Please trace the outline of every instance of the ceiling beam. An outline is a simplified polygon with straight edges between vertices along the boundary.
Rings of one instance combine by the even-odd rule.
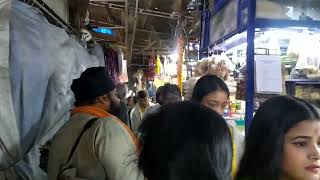
[[[153,46],[149,47],[148,49],[161,50],[171,50],[175,48],[165,47],[151,47]],[[134,46],[139,49],[134,49],[136,50],[134,51],[140,51],[141,52],[140,48],[141,49],[142,48],[146,48],[144,47],[143,47],[139,46],[141,47],[137,46],[138,47]],[[150,51],[146,51],[146,50],[143,52],[148,52]],[[152,52],[151,50],[150,52]]]
[[[172,51],[157,51],[157,54],[162,55],[168,55],[173,54],[176,52]],[[149,51],[151,52],[138,52],[134,54],[141,55],[152,55],[153,52]]]
[[[153,45],[158,41],[154,41],[152,42],[142,49],[141,52],[143,52],[148,49],[152,47],[152,45]]]
[[[115,27],[123,27],[120,25],[111,23],[102,21],[90,20],[90,23],[95,25],[99,24]]]
[[[70,23],[75,27],[79,28],[83,25],[80,23],[84,22],[87,14],[88,8],[89,0],[71,0],[73,1],[68,1],[69,3],[69,15]]]
[[[125,0],[90,0],[90,2],[125,2]]]
[[[116,19],[112,16],[112,13],[110,8],[106,3],[105,8],[105,10],[107,18],[108,18],[109,22],[115,24],[113,23],[119,24],[117,23],[119,22],[116,23]],[[120,23],[121,25],[121,22]]]
[[[160,34],[171,36],[173,35],[169,33],[159,32],[153,31],[141,29],[136,29],[136,31],[147,33]]]
[[[94,20],[90,20],[90,23],[92,23],[96,25],[99,24],[110,26],[112,26],[108,28],[110,28],[114,27],[115,28],[121,28],[119,29],[123,28],[123,26],[116,24],[114,24],[106,22],[98,21]],[[147,33],[160,34],[171,36],[173,35],[173,34],[162,32],[153,31],[141,29],[136,29],[136,31]]]
[[[114,36],[110,36],[98,33],[95,33],[91,32],[93,36],[97,39],[101,39],[99,40],[103,39],[107,41],[113,42],[117,42],[120,40],[118,38]]]
[[[152,16],[164,18],[178,20],[180,17],[180,15],[176,13],[169,13],[165,12],[157,11],[146,9],[138,8],[137,12],[139,13],[137,14]],[[116,4],[110,3],[105,3],[103,4],[107,4],[111,10],[112,9],[122,10],[126,7],[123,5]],[[191,20],[195,19],[191,16],[181,16],[187,19]],[[92,5],[99,6],[103,6],[105,5],[99,4],[90,3]]]

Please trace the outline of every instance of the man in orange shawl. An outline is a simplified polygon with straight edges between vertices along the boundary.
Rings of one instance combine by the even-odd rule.
[[[75,106],[71,114],[71,118],[54,137],[51,145],[48,166],[48,172],[49,180],[63,179],[72,178],[118,180],[143,180],[144,178],[135,162],[139,151],[138,141],[128,127],[117,118],[109,113],[113,107],[118,105],[119,101],[116,96],[114,84],[103,67],[94,67],[86,70],[79,79],[75,79],[72,84],[71,88],[74,93],[76,101]],[[94,122],[81,136],[79,143],[76,143],[77,139],[89,121]],[[75,144],[79,145],[74,148]],[[97,120],[90,121],[97,118]]]

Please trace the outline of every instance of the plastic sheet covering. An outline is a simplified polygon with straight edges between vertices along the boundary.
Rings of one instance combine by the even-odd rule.
[[[9,171],[5,172],[4,169],[8,169],[15,161],[19,159],[20,154],[19,149],[19,136],[12,102],[11,93],[11,89],[9,75],[9,24],[10,0],[0,0],[0,123],[1,121],[0,130],[0,179],[6,179],[11,178]]]
[[[99,66],[104,67],[105,67],[104,54],[103,50],[101,46],[99,44],[95,43],[94,46],[93,50],[92,51],[92,55],[96,56],[97,60],[98,58]]]
[[[20,179],[46,179],[46,176],[39,167],[39,146],[42,145],[53,136],[58,129],[69,119],[69,112],[72,107],[73,101],[73,95],[70,88],[73,79],[78,78],[85,69],[99,64],[97,58],[92,57],[74,40],[67,35],[64,30],[49,24],[41,12],[17,0],[13,0],[10,21],[10,77],[12,88],[12,96],[15,113],[17,119],[20,136],[20,141],[15,143],[21,144],[21,152],[24,158],[16,164],[15,171]]]

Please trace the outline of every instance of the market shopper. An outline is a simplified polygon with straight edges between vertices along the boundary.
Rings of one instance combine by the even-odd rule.
[[[178,102],[182,100],[181,94],[181,90],[180,89],[177,85],[168,83],[164,85],[160,93],[160,105],[166,105],[166,104]]]
[[[127,85],[122,83],[118,83],[116,86],[116,94],[119,99],[124,102],[125,102],[128,95],[128,89]]]
[[[146,110],[149,106],[150,105],[147,94],[145,91],[139,91],[137,94],[137,103],[133,109],[132,110],[130,114],[130,122],[132,131],[136,134],[138,134],[138,129],[142,122],[142,119],[144,114]]]
[[[128,108],[125,102],[128,93],[128,89],[126,85],[122,83],[120,83],[116,85],[116,94],[119,99],[120,99],[119,106],[116,108],[112,109],[112,110],[111,114],[117,117],[124,123],[127,125],[129,125],[129,121]]]
[[[213,75],[205,75],[198,80],[193,90],[192,101],[200,103],[205,106],[218,113],[222,116],[224,112],[225,107],[228,106],[230,93],[228,88],[226,84],[222,79],[217,76]],[[234,151],[233,156],[233,170],[232,168],[233,175],[235,175],[237,167],[240,162],[243,152],[244,141],[244,137],[235,126],[229,125],[230,130],[233,138],[233,147]]]
[[[215,75],[205,75],[198,80],[193,90],[192,99],[194,101],[199,102],[204,105],[222,115],[224,114],[225,107],[226,108],[229,104],[229,99],[230,93],[228,87],[224,81],[222,79]]]
[[[255,115],[251,125],[248,130],[245,148],[245,152],[238,171],[237,180],[320,180],[320,121],[319,110],[311,104],[301,100],[290,97],[283,96],[273,98],[268,100],[260,107]]]
[[[139,166],[148,180],[231,180],[232,148],[231,135],[227,124],[221,116],[215,112],[197,103],[187,102],[179,102],[162,106],[160,111],[151,115],[146,117],[141,126],[141,134],[142,150],[139,159]]]
[[[127,102],[128,112],[129,112],[133,109],[137,102],[136,97],[131,96],[127,98]]]
[[[163,88],[163,86],[161,86],[157,89],[156,94],[156,103],[158,104],[162,104],[160,98],[161,92]]]
[[[54,137],[50,149],[48,168],[48,178],[53,180],[60,179],[72,179],[81,178],[85,179],[132,180],[143,180],[144,178],[140,172],[137,165],[138,164],[133,161],[137,159],[138,149],[138,141],[128,127],[117,118],[109,113],[113,106],[117,106],[118,101],[115,92],[115,87],[104,67],[96,67],[87,69],[80,78],[73,81],[71,88],[74,93],[76,101],[75,106],[71,114],[71,118]]]
[[[181,90],[180,89],[177,85],[168,83],[163,86],[159,87],[161,88],[157,95],[159,103],[156,104],[156,105],[148,107],[145,113],[143,118],[160,110],[161,105],[166,105],[166,104],[178,102],[182,100],[181,94]]]

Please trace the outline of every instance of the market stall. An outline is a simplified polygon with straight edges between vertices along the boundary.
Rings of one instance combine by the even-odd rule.
[[[216,0],[209,3],[202,16],[202,38],[200,54],[207,56],[216,51],[222,52],[227,54],[237,67],[233,74],[237,79],[242,87],[238,98],[245,100],[245,112],[246,126],[249,126],[253,117],[255,106],[255,102],[262,102],[266,99],[275,95],[286,94],[302,98],[308,100],[315,100],[320,99],[320,60],[319,56],[320,34],[320,2],[315,0],[306,1],[288,0]]]

